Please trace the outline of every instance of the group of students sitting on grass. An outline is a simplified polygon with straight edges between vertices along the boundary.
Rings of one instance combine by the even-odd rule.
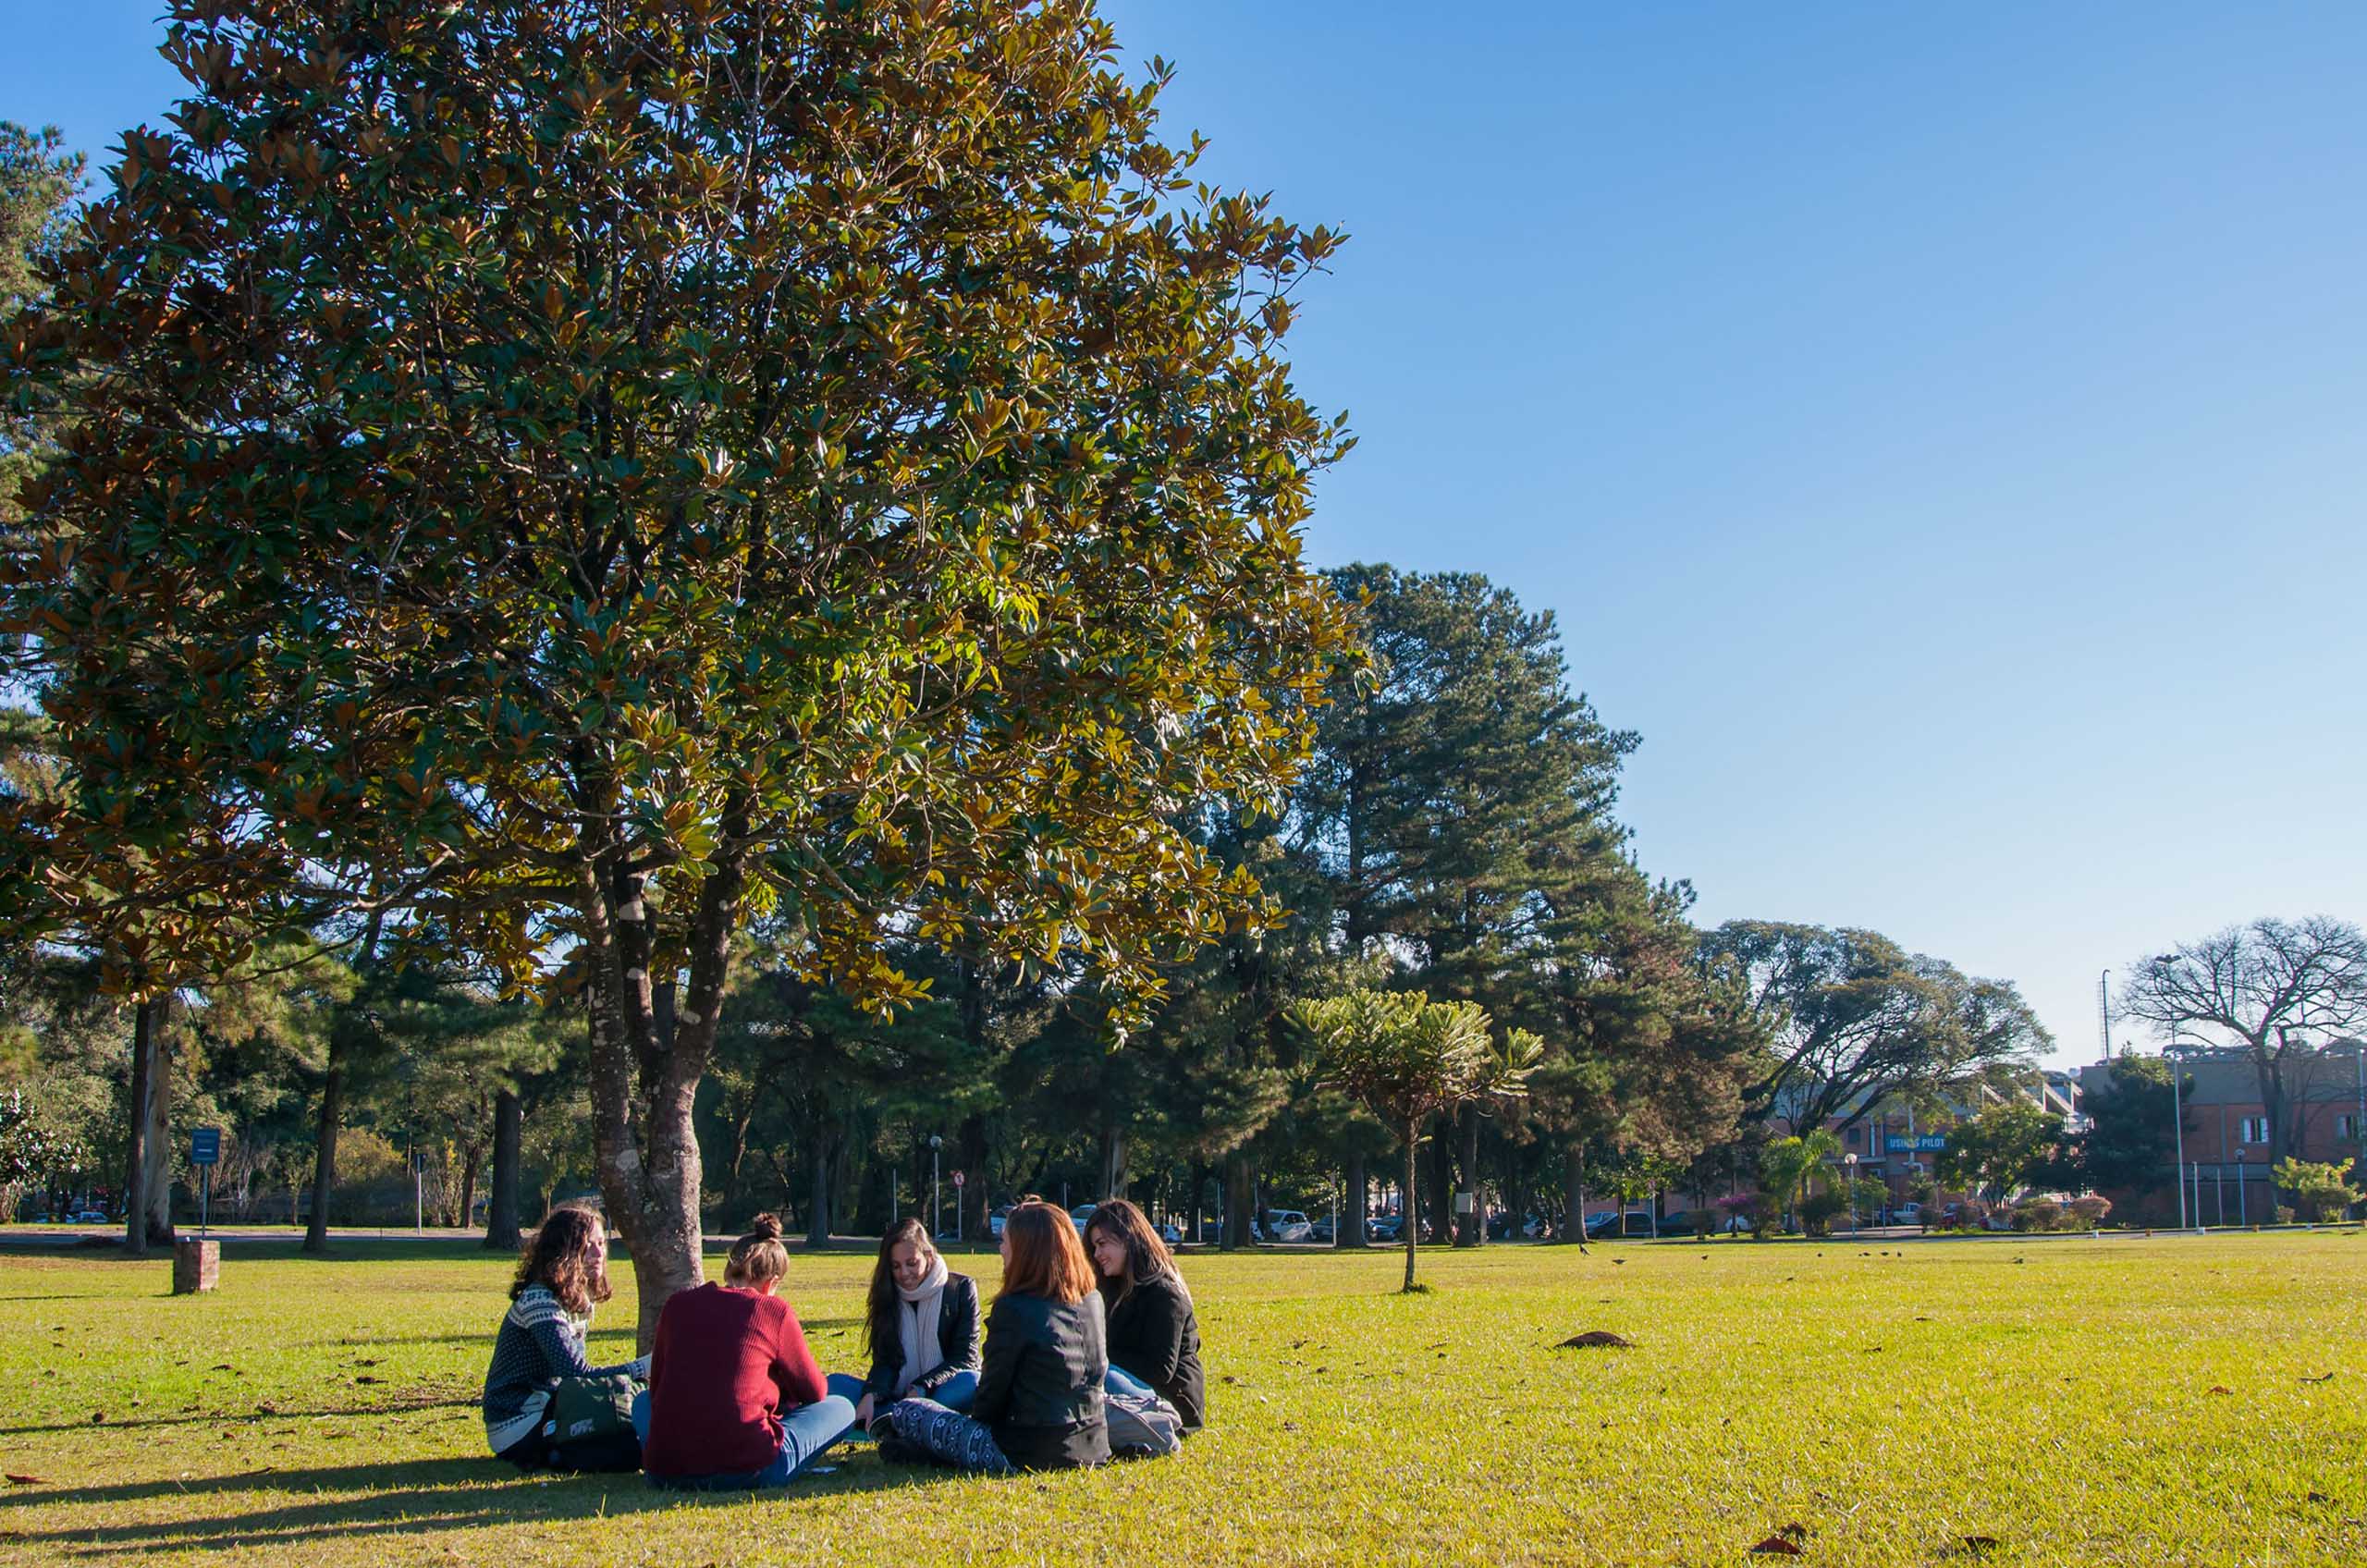
[[[1164,1243],[1136,1206],[1120,1199],[1099,1205],[1080,1235],[1060,1207],[1030,1199],[1005,1219],[1001,1286],[983,1316],[976,1283],[950,1270],[917,1219],[901,1219],[883,1239],[869,1290],[864,1332],[871,1365],[865,1378],[821,1372],[792,1307],[778,1293],[789,1264],[778,1219],[762,1214],[730,1248],[723,1278],[668,1298],[648,1355],[610,1368],[589,1366],[583,1346],[594,1306],[608,1298],[604,1222],[584,1207],[557,1208],[526,1244],[484,1389],[484,1414],[492,1452],[525,1468],[644,1471],[653,1484],[689,1489],[736,1489],[784,1485],[843,1439],[875,1441],[883,1459],[988,1473],[1062,1468],[1173,1453],[1204,1419],[1206,1393],[1193,1301]]]

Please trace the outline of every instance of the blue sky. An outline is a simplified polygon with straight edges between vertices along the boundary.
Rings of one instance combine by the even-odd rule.
[[[1313,556],[1479,571],[1560,615],[1576,678],[1612,724],[1642,731],[1623,805],[1648,869],[1694,880],[1706,923],[1742,915],[1863,925],[2024,988],[2071,1059],[2093,1055],[2097,972],[2257,914],[2367,916],[2367,9],[2351,5],[1991,4],[1973,6],[1524,3],[1460,10],[1383,0],[1104,0],[1129,54],[1176,61],[1168,125],[1213,138],[1204,170],[1355,238],[1306,296],[1294,350],[1303,386],[1326,408],[1347,408],[1363,444],[1323,484]],[[153,55],[154,0],[13,1],[0,68],[0,117],[57,124],[96,154],[133,120],[158,117],[179,80]]]

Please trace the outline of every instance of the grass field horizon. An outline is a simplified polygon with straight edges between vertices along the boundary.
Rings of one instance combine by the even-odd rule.
[[[636,1476],[521,1477],[485,1455],[476,1401],[509,1265],[469,1242],[350,1244],[325,1262],[273,1243],[227,1248],[221,1291],[199,1299],[166,1295],[170,1262],[59,1250],[0,1249],[0,1464],[14,1479],[0,1494],[0,1563],[119,1561],[205,1552],[253,1562],[719,1563],[772,1562],[1729,1563],[1791,1525],[1805,1561],[1829,1562],[2336,1563],[2366,1558],[2367,1241],[2357,1231],[2286,1234],[1740,1244],[1423,1251],[1424,1295],[1396,1295],[1396,1252],[1189,1256],[1211,1382],[1211,1427],[1177,1460],[1012,1479],[959,1478],[886,1465],[861,1449],[783,1495],[689,1498],[649,1490]],[[827,1369],[857,1371],[863,1255],[798,1255],[786,1285]],[[628,1268],[593,1334],[595,1361],[630,1355],[635,1305]],[[1632,1339],[1629,1350],[1560,1350],[1557,1341],[1598,1328]],[[975,1255],[955,1263],[991,1288],[997,1260]]]

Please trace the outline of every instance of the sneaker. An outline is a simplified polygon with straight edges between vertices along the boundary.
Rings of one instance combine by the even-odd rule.
[[[890,1429],[882,1431],[877,1441],[877,1452],[883,1462],[901,1464],[921,1464],[928,1463],[929,1457],[926,1450],[897,1436]]]

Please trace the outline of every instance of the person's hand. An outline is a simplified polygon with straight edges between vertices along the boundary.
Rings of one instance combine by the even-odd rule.
[[[867,1391],[856,1405],[855,1414],[857,1425],[867,1430],[874,1416],[875,1396]]]
[[[649,1378],[652,1359],[650,1355],[644,1354],[627,1364],[628,1373],[637,1381],[646,1382]]]

